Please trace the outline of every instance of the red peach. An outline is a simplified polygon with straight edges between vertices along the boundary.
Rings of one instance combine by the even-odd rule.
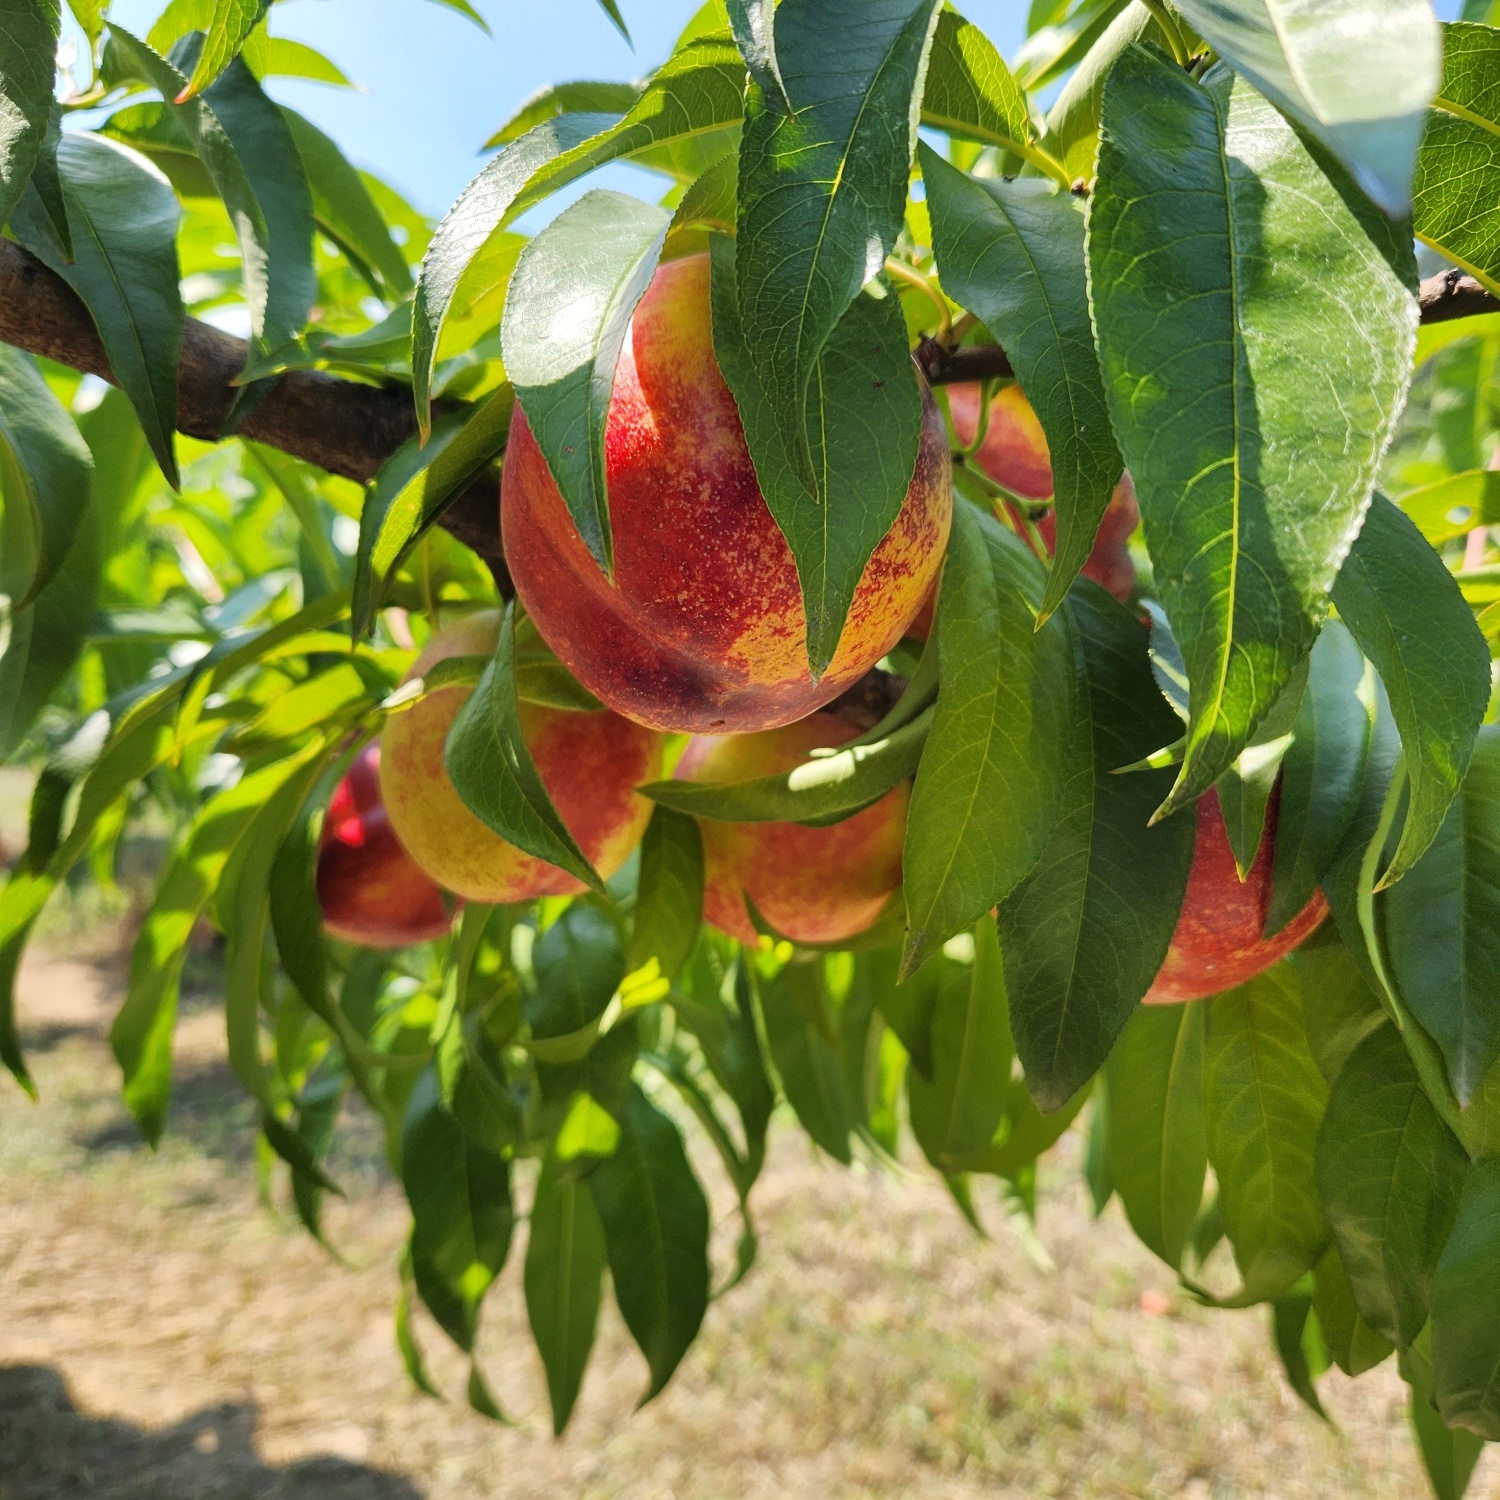
[[[397,838],[379,793],[380,746],[371,745],[361,752],[335,790],[324,818],[316,869],[316,887],[325,929],[338,938],[376,948],[398,948],[439,938],[449,932],[453,909],[443,890],[416,863]]]
[[[510,903],[583,891],[584,887],[574,876],[516,847],[492,831],[462,802],[446,771],[444,755],[449,730],[472,689],[454,684],[391,716],[383,733],[382,788],[392,824],[417,863],[444,886],[471,900]],[[606,878],[618,870],[642,838],[652,805],[634,789],[663,774],[663,737],[606,710],[589,712],[561,710],[521,701],[521,734],[562,820],[599,873]],[[497,645],[499,612],[485,611],[465,617],[432,638],[407,675],[407,681],[421,676],[440,660],[459,655],[490,655]]]
[[[1329,910],[1320,890],[1278,934],[1262,936],[1272,892],[1272,875],[1279,797],[1273,792],[1260,844],[1245,880],[1241,883],[1216,791],[1210,790],[1196,804],[1195,845],[1184,904],[1165,960],[1144,1000],[1148,1004],[1176,1003],[1205,998],[1249,980],[1292,951],[1319,926]]]
[[[1002,388],[992,400],[990,426],[974,460],[991,479],[1026,499],[1048,500],[1054,492],[1049,448],[1041,424],[1018,385]],[[1092,551],[1081,572],[1125,603],[1130,598],[1137,575],[1126,544],[1141,519],[1133,484],[1127,471],[1120,479],[1102,518]],[[961,443],[970,443],[976,433],[980,387],[974,383],[949,386],[948,395],[955,433]],[[1048,511],[1035,525],[1049,557],[1056,549],[1056,511]],[[1018,519],[1014,507],[1006,505],[1012,520]]]
[[[903,782],[872,806],[839,823],[819,828],[780,822],[733,823],[700,818],[705,858],[704,916],[713,926],[743,941],[754,942],[757,935],[742,894],[747,892],[771,928],[794,941],[817,944],[843,941],[871,927],[901,883],[901,860],[910,788]],[[699,782],[727,782],[783,773],[804,762],[811,750],[838,746],[856,737],[859,731],[836,715],[820,712],[787,726],[748,735],[694,737],[676,767],[676,777]]]
[[[503,471],[501,517],[506,557],[520,597],[545,640],[581,682],[608,706],[647,726],[687,732],[755,731],[794,722],[835,697],[881,659],[901,638],[939,570],[951,521],[951,467],[943,426],[929,391],[922,385],[923,421],[915,474],[898,518],[867,564],[833,661],[821,679],[813,681],[806,661],[806,622],[794,558],[759,489],[735,403],[716,362],[712,343],[709,258],[699,254],[662,265],[635,312],[616,372],[605,437],[608,492],[614,551],[614,581],[606,579],[576,530],[522,409],[514,417]]]

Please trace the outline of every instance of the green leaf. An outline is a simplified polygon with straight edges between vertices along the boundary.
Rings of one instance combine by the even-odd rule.
[[[823,957],[792,961],[773,975],[762,975],[759,992],[767,1042],[787,1100],[807,1134],[828,1154],[847,1166],[852,1160],[850,1137],[854,1119],[841,1057],[834,1038],[828,1003]]]
[[[159,1143],[167,1121],[172,1085],[172,1052],[183,963],[193,927],[209,906],[231,853],[249,829],[256,814],[285,782],[289,768],[276,762],[246,776],[205,803],[165,871],[132,948],[126,999],[110,1029],[110,1045],[123,1073],[125,1100],[150,1145]]]
[[[765,442],[756,425],[746,431],[758,474],[766,462],[783,463],[814,501],[822,497],[823,474],[813,448],[807,401],[824,347],[865,284],[878,272],[901,230],[926,62],[939,8],[938,0],[788,0],[776,12],[775,41],[790,107],[749,83],[739,170],[739,230],[736,253],[737,301],[750,364],[768,401],[778,441]],[[821,441],[837,453],[847,440],[832,427]]]
[[[1408,381],[1416,323],[1410,243],[1356,195],[1341,193],[1293,129],[1251,87],[1221,69],[1202,87],[1153,48],[1127,46],[1106,83],[1098,179],[1089,207],[1090,286],[1114,430],[1136,486],[1161,596],[1184,656],[1193,696],[1184,764],[1164,812],[1188,805],[1233,763],[1313,643],[1335,575],[1358,528]],[[1364,338],[1347,338],[1353,296]]]
[[[1303,1021],[1309,1047],[1323,1077],[1331,1085],[1337,1081],[1351,1053],[1388,1017],[1377,995],[1369,986],[1357,961],[1332,926],[1322,928],[1288,958],[1298,974],[1303,998]]]
[[[355,85],[331,59],[311,46],[285,38],[268,36],[263,29],[249,35],[240,54],[257,78],[263,80],[268,77],[288,77],[323,83],[336,87],[353,89]]]
[[[555,1435],[560,1435],[567,1426],[592,1348],[601,1298],[606,1252],[604,1232],[588,1186],[562,1173],[551,1157],[542,1166],[531,1211],[524,1281],[528,1320],[546,1371]]]
[[[780,107],[789,113],[794,112],[779,67],[774,33],[776,0],[725,0],[725,6],[737,46],[756,85],[763,93],[772,95]]]
[[[88,511],[93,464],[91,454],[73,421],[48,386],[28,354],[0,344],[0,493],[5,497],[0,519],[0,593],[8,596],[12,611],[26,608],[63,567]]]
[[[24,190],[39,159],[51,121],[54,98],[55,58],[60,28],[59,0],[4,0],[0,5],[0,30],[6,41],[4,70],[0,75],[0,226],[5,223]]]
[[[1018,82],[1027,89],[1037,91],[1089,58],[1095,46],[1111,24],[1127,8],[1128,0],[1081,0],[1069,15],[1058,11],[1053,22],[1042,26],[1031,35],[1014,59],[1013,66]]]
[[[819,825],[839,820],[873,804],[916,771],[932,721],[930,708],[906,725],[878,739],[870,732],[830,753],[813,758],[780,775],[717,783],[674,780],[648,784],[638,789],[661,806],[698,817],[733,822],[797,822]]]
[[[978,179],[957,171],[923,144],[919,152],[932,220],[934,247],[946,294],[976,314],[1002,343],[1042,425],[1049,446],[1057,519],[1057,543],[1041,611],[1044,618],[1056,608],[1089,556],[1099,524],[1124,467],[1112,432],[1090,320],[1084,258],[1084,224],[1081,204],[1069,194],[1031,179]]]
[[[1070,737],[1076,722],[1073,643],[1068,622],[1058,617],[1037,631],[1034,617],[1043,586],[1040,567],[1024,546],[989,516],[957,503],[937,614],[941,694],[912,795],[904,853],[908,934],[902,972],[909,974],[954,933],[967,928],[1013,890],[1037,861],[1054,829],[1071,760]]]
[[[1500,471],[1488,469],[1470,469],[1417,487],[1401,495],[1398,502],[1402,511],[1411,518],[1426,539],[1435,547],[1464,535],[1475,527],[1500,522]]]
[[[907,1075],[912,1130],[929,1161],[940,1168],[950,1168],[969,1153],[982,1152],[991,1144],[1005,1114],[1014,1052],[1008,1016],[1005,976],[994,924],[987,916],[975,924],[973,963],[941,976],[931,1017],[931,1077],[912,1069]]]
[[[1314,1308],[1322,1335],[1332,1358],[1347,1375],[1357,1376],[1383,1362],[1393,1351],[1394,1345],[1369,1327],[1356,1306],[1336,1245],[1330,1245],[1315,1270]]]
[[[1500,126],[1500,35],[1491,25],[1462,22],[1444,25],[1442,79],[1428,115],[1418,158],[1413,195],[1413,228],[1418,238],[1495,290],[1500,291],[1500,241],[1487,208],[1500,190],[1500,165],[1495,148]]]
[[[249,35],[265,17],[272,0],[215,0],[214,11],[205,42],[186,88],[173,101],[180,104],[201,93],[219,78],[239,53]]]
[[[642,840],[634,923],[626,968],[633,973],[654,958],[664,979],[675,979],[690,958],[701,928],[704,873],[702,838],[694,818],[660,805],[654,812]]]
[[[1484,1439],[1465,1429],[1449,1429],[1433,1404],[1430,1390],[1414,1387],[1410,1391],[1409,1416],[1425,1470],[1438,1500],[1462,1500],[1484,1447]]]
[[[587,1178],[603,1226],[616,1301],[628,1328],[646,1358],[651,1378],[641,1404],[660,1393],[696,1335],[708,1303],[709,1206],[689,1163],[677,1128],[632,1084],[618,1149]]]
[[[581,113],[538,125],[494,159],[464,190],[436,230],[424,256],[414,296],[412,316],[412,378],[418,418],[424,434],[429,430],[432,381],[440,338],[465,272],[514,214],[519,193],[540,167],[606,126],[612,117]]]
[[[1113,774],[1119,767],[1136,763],[1175,737],[1177,719],[1154,686],[1148,654],[1149,633],[1129,611],[1091,583],[1070,594],[1065,605],[1078,656],[1079,718],[1058,822],[1033,871],[999,905],[999,930],[1016,1045],[1032,1095],[1043,1110],[1059,1109],[1102,1065],[1164,961],[1182,905],[1194,846],[1193,820],[1186,815],[1149,826],[1170,772]]]
[[[413,1216],[411,1254],[416,1285],[433,1316],[459,1348],[471,1353],[482,1299],[508,1257],[514,1226],[509,1164],[465,1133],[442,1103],[435,1070],[429,1067],[421,1076],[407,1106],[401,1146],[401,1175]]]
[[[639,83],[629,82],[585,80],[546,85],[527,98],[494,134],[483,145],[482,150],[491,150],[519,139],[543,124],[571,114],[595,114],[609,117],[609,121],[600,121],[587,133],[594,134],[628,111],[640,97],[644,87]]]
[[[592,906],[575,902],[549,927],[536,947],[533,959],[537,993],[528,997],[523,1008],[534,1038],[550,1040],[577,1035],[601,1018],[625,974],[625,963],[618,934],[609,918]]]
[[[612,571],[612,546],[608,505],[604,437],[616,367],[631,318],[654,273],[671,218],[667,211],[610,190],[593,190],[563,212],[525,247],[516,266],[501,334],[503,356],[518,399],[582,539],[606,575]]]
[[[728,32],[714,31],[686,42],[655,72],[622,120],[597,127],[597,133],[537,169],[509,214],[513,217],[567,184],[614,160],[633,159],[688,183],[732,147],[739,133],[744,107],[745,65]]]
[[[186,132],[229,212],[241,248],[244,288],[251,319],[251,358],[297,338],[316,296],[311,193],[289,125],[243,63],[237,59],[205,96],[171,107],[173,118]],[[178,68],[112,22],[110,32],[137,76],[171,101],[188,83]],[[183,44],[182,61],[188,65],[196,57],[198,42],[191,38]]]
[[[1458,1103],[1467,1106],[1500,1054],[1500,1011],[1494,1001],[1500,981],[1500,725],[1481,730],[1469,770],[1457,797],[1427,851],[1401,882],[1379,898],[1392,973],[1405,1004],[1442,1050]]]
[[[64,564],[28,608],[10,613],[10,638],[0,659],[0,759],[8,758],[19,747],[39,715],[75,665],[96,622],[102,567],[113,543],[127,502],[148,463],[142,432],[126,397],[117,390],[108,390],[97,408],[79,417],[79,428],[93,455],[94,473],[90,502]]]
[[[1034,132],[1025,96],[988,36],[953,10],[946,7],[940,13],[931,48],[921,106],[922,125],[1027,157],[1035,162]]]
[[[454,11],[470,20],[487,35],[491,35],[491,28],[480,13],[466,0],[432,0],[432,2]]]
[[[1294,671],[1286,687],[1232,765],[1216,781],[1215,790],[1225,822],[1227,836],[1240,878],[1246,878],[1261,845],[1271,799],[1306,690],[1310,658],[1305,658]]]
[[[521,849],[564,869],[603,895],[604,885],[558,814],[522,737],[515,677],[514,603],[507,606],[495,655],[479,684],[459,713],[447,741],[446,768],[460,797],[489,828]]]
[[[1301,1018],[1301,996],[1295,970],[1280,964],[1246,984],[1206,1002],[1204,1076],[1210,1161],[1217,1177],[1227,1232],[1245,1285],[1237,1303],[1274,1299],[1291,1287],[1319,1259],[1329,1234],[1319,1203],[1314,1171],[1315,1141],[1329,1091],[1308,1049]]]
[[[1304,1403],[1325,1422],[1329,1420],[1317,1392],[1306,1348],[1309,1331],[1316,1337],[1316,1321],[1310,1331],[1308,1325],[1313,1313],[1313,1294],[1307,1290],[1296,1290],[1273,1302],[1271,1317],[1274,1342],[1289,1384]]]
[[[879,295],[858,295],[820,353],[805,402],[812,457],[819,483],[816,498],[797,479],[780,445],[775,402],[761,384],[739,319],[735,243],[719,234],[712,235],[714,351],[741,414],[761,491],[795,558],[807,624],[807,656],[815,675],[825,671],[838,646],[850,605],[870,557],[899,515],[915,472],[923,425],[938,423],[935,408],[925,401],[909,356],[900,301],[877,283]]]
[[[1105,79],[1121,51],[1134,42],[1151,39],[1164,46],[1166,40],[1146,6],[1137,0],[1121,9],[1067,79],[1047,115],[1041,146],[1061,163],[1070,182],[1091,182],[1095,168]]]
[[[610,19],[623,38],[629,43],[631,40],[630,35],[616,0],[598,0],[600,7]]]
[[[96,44],[103,31],[103,14],[111,0],[68,0],[69,8],[91,45]]]
[[[334,141],[296,111],[281,105],[281,112],[291,134],[310,186],[313,216],[319,228],[337,243],[358,270],[376,275],[388,297],[401,298],[413,289],[412,271],[363,179]]]
[[[1139,1007],[1119,1039],[1106,1067],[1111,1111],[1110,1171],[1133,1230],[1148,1247],[1174,1269],[1179,1267],[1202,1201],[1207,1161],[1206,1117],[1203,1086],[1205,1006],[1191,1005]]]
[[[1282,761],[1274,851],[1272,896],[1265,923],[1266,934],[1278,933],[1310,901],[1354,818],[1363,779],[1372,726],[1368,705],[1373,689],[1365,662],[1345,626],[1334,620],[1325,626],[1311,654],[1308,680],[1292,730],[1292,740]]]
[[[98,330],[113,375],[134,406],[142,428],[168,482],[176,488],[179,478],[173,443],[177,420],[179,363],[184,315],[180,292],[176,238],[180,217],[176,195],[164,177],[136,152],[98,136],[69,131],[58,143],[57,160],[74,255],[70,263],[53,248],[40,201],[32,196],[18,208],[13,226],[24,244],[73,287],[88,308]]]
[[[352,628],[357,638],[369,633],[390,581],[414,548],[450,505],[505,449],[516,396],[507,382],[462,415],[444,419],[424,446],[412,438],[383,463],[367,493],[362,509],[353,588]]]
[[[1319,1192],[1360,1315],[1375,1331],[1405,1349],[1428,1321],[1436,1265],[1453,1223],[1468,1166],[1467,1157],[1426,1096],[1397,1030],[1383,1024],[1355,1048],[1333,1087],[1318,1139],[1316,1163]]]
[[[1214,49],[1290,117],[1310,131],[1345,164],[1365,193],[1394,219],[1410,211],[1412,179],[1427,106],[1440,81],[1441,37],[1427,0],[1383,0],[1376,6],[1361,0],[1328,0],[1311,8],[1288,0],[1178,0],[1178,10]]]
[[[1465,1183],[1453,1228],[1438,1264],[1433,1290],[1432,1325],[1433,1381],[1437,1404],[1446,1425],[1465,1428],[1488,1441],[1500,1441],[1500,1306],[1493,1293],[1500,1280],[1500,1161],[1473,1165]]]
[[[1383,496],[1376,498],[1334,587],[1334,601],[1359,646],[1380,672],[1402,740],[1411,795],[1400,843],[1380,882],[1390,886],[1410,870],[1437,834],[1465,774],[1490,695],[1489,650],[1458,587],[1439,557],[1421,539],[1414,524]]]

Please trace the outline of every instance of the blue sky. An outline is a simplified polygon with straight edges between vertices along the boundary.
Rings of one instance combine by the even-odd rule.
[[[430,0],[283,0],[272,12],[271,31],[312,44],[330,56],[363,91],[356,92],[276,79],[271,91],[332,134],[356,163],[378,172],[425,212],[439,216],[483,163],[477,149],[520,101],[548,82],[587,78],[628,79],[640,76],[660,61],[702,0],[620,0],[635,43],[633,52],[593,0],[474,0],[494,32],[488,38],[470,22]],[[985,29],[1005,55],[1012,56],[1024,37],[1023,0],[964,0],[963,13]],[[165,0],[115,0],[110,15],[141,35],[164,7]],[[599,173],[589,183],[649,194],[661,181],[626,166]],[[562,195],[549,206],[549,215],[568,201]]]
[[[271,91],[331,133],[355,162],[380,174],[423,211],[438,218],[483,163],[477,149],[518,103],[546,83],[583,78],[628,79],[640,76],[661,60],[701,0],[620,0],[635,43],[632,51],[593,0],[473,0],[494,34],[487,37],[470,22],[430,0],[283,0],[272,11],[272,32],[310,43],[329,55],[360,88],[359,92],[275,79]],[[961,0],[964,14],[984,29],[1008,59],[1024,40],[1025,0]],[[626,166],[614,166],[558,196],[538,212],[545,219],[590,186],[606,185],[648,196],[660,190],[660,179]],[[115,0],[110,15],[141,35],[164,7],[165,0]],[[1445,18],[1456,16],[1462,0],[1438,0],[1437,11]]]

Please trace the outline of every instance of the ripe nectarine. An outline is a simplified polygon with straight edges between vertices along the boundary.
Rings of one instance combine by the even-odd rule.
[[[1196,803],[1195,845],[1184,904],[1165,960],[1144,1000],[1148,1004],[1174,1003],[1204,998],[1248,981],[1294,949],[1319,926],[1329,910],[1320,890],[1281,931],[1267,938],[1262,935],[1271,896],[1278,799],[1273,793],[1261,841],[1246,879],[1241,883],[1217,794],[1211,789]]]
[[[781,822],[733,823],[700,818],[705,858],[704,917],[715,927],[743,941],[754,942],[757,936],[742,894],[747,892],[770,927],[792,940],[813,944],[842,941],[866,930],[879,918],[891,895],[901,885],[901,862],[909,789],[903,782],[874,804],[843,821],[820,828]],[[699,782],[735,781],[783,773],[806,760],[811,750],[842,745],[859,733],[849,722],[821,711],[790,725],[749,735],[697,737],[690,742],[676,768],[676,777]]]
[[[391,716],[383,732],[382,787],[392,824],[417,863],[444,886],[473,901],[509,903],[583,891],[577,878],[503,840],[463,804],[446,771],[443,755],[450,728],[472,689],[454,684]],[[522,701],[519,712],[523,737],[558,812],[586,856],[606,879],[620,868],[643,835],[652,807],[634,788],[662,775],[663,737],[607,710],[589,712],[561,710]],[[487,611],[467,616],[433,637],[408,673],[408,681],[449,656],[491,654],[498,638],[500,614]]]
[[[376,948],[397,948],[442,937],[450,930],[453,904],[400,844],[380,796],[378,744],[362,751],[331,797],[320,837],[315,883],[325,929],[338,938]]]
[[[989,428],[973,460],[996,483],[1026,499],[1047,500],[1054,494],[1048,444],[1038,418],[1018,385],[1002,388],[991,400]],[[1139,510],[1131,477],[1125,472],[1118,483],[1102,519],[1091,553],[1081,572],[1099,584],[1123,602],[1129,599],[1137,577],[1126,543],[1139,522]],[[956,437],[965,445],[972,441],[978,429],[980,385],[956,384],[947,389]],[[1056,513],[1050,510],[1035,524],[1048,553],[1056,551]]]
[[[716,362],[712,341],[709,259],[699,254],[662,265],[635,312],[616,372],[605,437],[608,492],[614,551],[614,579],[605,578],[574,525],[522,409],[514,417],[503,471],[501,514],[505,553],[518,593],[548,644],[599,700],[644,725],[695,733],[754,731],[794,722],[829,701],[873,666],[899,641],[939,570],[951,520],[951,467],[943,425],[924,383],[920,448],[913,479],[900,515],[865,567],[834,660],[820,681],[812,680],[806,658],[806,622],[794,558],[758,487],[736,405]]]

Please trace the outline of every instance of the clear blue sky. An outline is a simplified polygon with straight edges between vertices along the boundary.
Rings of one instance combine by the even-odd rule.
[[[358,165],[377,171],[429,215],[440,215],[483,164],[478,148],[519,102],[546,83],[585,78],[624,79],[639,77],[660,62],[702,0],[620,0],[635,43],[633,52],[593,0],[473,0],[492,28],[491,38],[451,10],[426,0],[283,0],[271,13],[271,31],[315,45],[333,59],[362,92],[276,79],[271,91],[331,133]],[[1024,38],[1023,0],[964,0],[963,13],[985,28],[1004,54],[1011,56]],[[115,0],[110,15],[141,35],[164,7],[165,0]],[[598,174],[589,182],[647,194],[660,179],[620,166]],[[548,213],[561,209],[567,198],[558,196]]]
[[[313,44],[332,58],[362,90],[357,92],[276,79],[271,91],[330,132],[355,162],[382,175],[426,213],[439,217],[483,163],[477,148],[518,103],[546,83],[584,78],[631,79],[657,65],[701,0],[620,0],[636,46],[629,48],[593,0],[473,0],[493,30],[488,38],[469,21],[430,0],[285,0],[272,10],[272,31]],[[984,29],[1008,59],[1024,40],[1025,0],[961,0],[964,14]],[[660,188],[660,179],[617,165],[555,199],[541,211],[548,217],[589,186],[606,185],[647,195]],[[111,15],[142,35],[166,0],[115,0]],[[1437,11],[1446,19],[1457,15],[1462,0],[1438,0]]]

